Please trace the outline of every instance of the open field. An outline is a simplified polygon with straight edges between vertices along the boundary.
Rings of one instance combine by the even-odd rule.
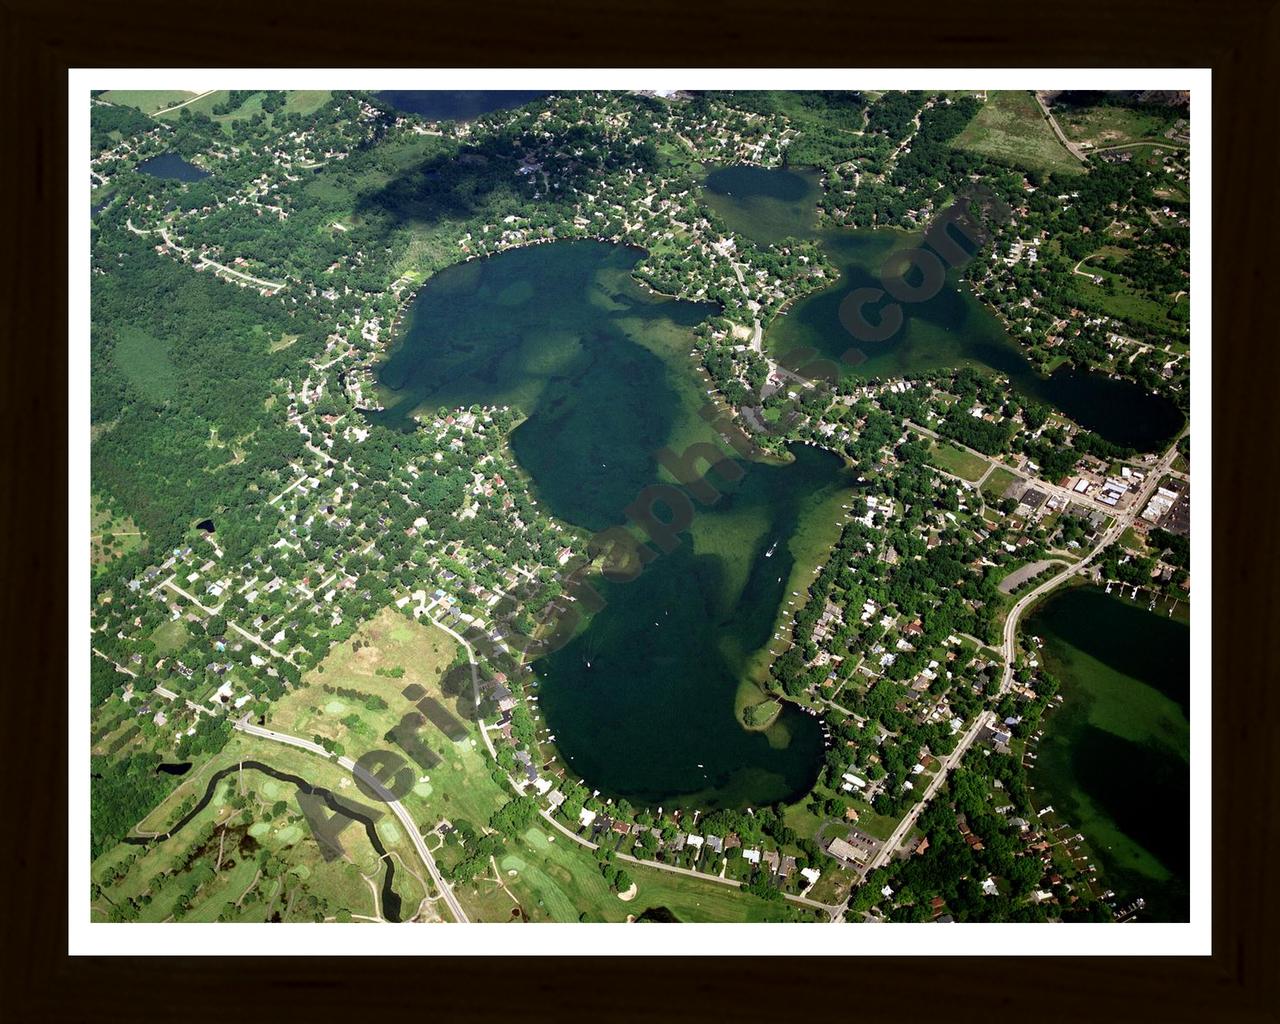
[[[1161,332],[1187,335],[1188,321],[1173,318],[1170,313],[1176,304],[1171,295],[1165,303],[1138,292],[1124,275],[1086,263],[1080,269],[1082,273],[1071,275],[1070,282],[1075,302],[1084,308],[1146,326]],[[1102,284],[1095,284],[1091,278],[1082,276],[1083,272],[1102,278]]]
[[[929,457],[933,464],[945,471],[968,481],[975,482],[986,472],[989,465],[987,460],[946,443],[934,443],[930,446]]]
[[[108,90],[101,98],[114,104],[134,107],[149,115],[166,108],[189,100],[198,95],[198,92],[183,90]]]
[[[393,608],[385,609],[364,624],[349,641],[332,649],[326,659],[304,676],[303,683],[271,707],[266,727],[315,741],[317,737],[336,743],[353,760],[373,750],[389,750],[407,758],[407,750],[385,736],[406,717],[418,711],[402,690],[415,683],[456,720],[463,731],[453,740],[429,720],[417,730],[416,739],[436,762],[430,768],[414,764],[418,777],[413,791],[402,802],[429,830],[442,820],[466,820],[482,831],[492,814],[511,797],[510,789],[493,778],[495,766],[483,748],[476,725],[469,715],[470,676],[466,673],[464,693],[444,693],[440,683],[458,648],[454,641],[431,624],[409,620]],[[379,674],[402,669],[403,676]]]
[[[91,564],[95,570],[139,547],[144,542],[137,525],[129,516],[112,511],[97,494],[91,497]]]
[[[304,676],[302,683],[272,707],[267,726],[280,731],[309,738],[320,737],[342,744],[353,757],[383,745],[382,737],[414,706],[402,693],[412,683],[425,688],[438,700],[443,697],[438,683],[456,656],[457,644],[433,626],[411,621],[391,607],[370,618],[346,643],[334,646],[324,660]]]
[[[1146,141],[1160,142],[1177,145],[1165,136],[1177,119],[1177,111],[1171,107],[1164,110],[1142,109],[1113,105],[1074,106],[1056,103],[1050,108],[1068,139],[1094,149]]]
[[[1008,489],[1019,477],[1011,471],[1002,467],[996,467],[984,483],[982,489],[984,496],[993,500],[1000,500]]]
[[[1061,145],[1041,111],[1033,94],[1028,91],[998,91],[990,93],[986,104],[953,142],[957,148],[969,150],[1009,164],[1043,172],[1082,173],[1082,165]]]
[[[466,732],[454,741],[428,721],[416,734],[439,762],[428,768],[414,767],[419,781],[402,802],[427,834],[443,821],[468,824],[483,834],[493,813],[513,796],[483,748],[475,721],[460,713],[459,698],[441,689],[442,675],[454,658],[456,644],[431,624],[409,620],[395,609],[384,609],[305,677],[302,685],[273,706],[266,726],[313,740],[317,736],[340,745],[352,759],[374,749],[405,750],[383,737],[414,709],[401,690],[414,682],[456,716]],[[473,919],[493,921],[621,921],[652,906],[664,906],[682,920],[787,920],[793,911],[787,904],[770,903],[713,882],[683,877],[639,865],[623,865],[638,885],[637,899],[626,903],[607,887],[593,853],[539,822],[508,842],[493,864],[472,882],[456,885],[455,893]],[[465,848],[452,841],[437,848],[434,835],[428,840],[445,875],[465,856]],[[403,668],[403,677],[384,674]]]
[[[157,657],[165,657],[185,647],[190,639],[190,634],[183,619],[171,619],[156,627],[151,636]]]
[[[238,108],[226,113],[214,113],[214,108],[228,100],[231,93],[227,90],[217,90],[202,97],[186,107],[161,115],[164,120],[176,120],[181,114],[183,109],[205,114],[226,128],[233,121],[251,118],[262,112],[269,120],[275,116],[263,110],[264,92],[256,92],[246,98]],[[281,112],[286,114],[295,113],[310,113],[322,106],[332,94],[327,90],[298,90],[289,93]],[[187,94],[175,102],[180,102],[196,94]]]

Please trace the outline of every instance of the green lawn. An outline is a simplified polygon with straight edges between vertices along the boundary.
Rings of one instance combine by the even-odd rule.
[[[160,657],[165,657],[185,647],[191,637],[182,618],[167,621],[156,628],[151,637],[155,645],[155,653]]]
[[[117,105],[132,106],[147,114],[153,114],[157,111],[191,99],[199,93],[183,90],[110,90],[103,94],[102,99]]]
[[[176,901],[189,884],[195,861],[221,869],[202,885],[177,919],[185,921],[266,921],[278,914],[283,921],[313,920],[317,913],[328,918],[345,909],[356,915],[373,916],[375,895],[368,880],[375,880],[380,891],[383,866],[363,827],[353,824],[341,831],[344,858],[325,861],[296,800],[296,787],[251,769],[224,777],[209,804],[173,837],[142,847],[120,844],[100,856],[92,866],[93,878],[102,885],[104,896],[95,903],[95,919],[105,919],[111,901],[142,900],[139,921],[163,921],[174,913]],[[138,827],[145,831],[161,831],[183,816],[183,806],[205,792],[211,775],[244,759],[255,759],[367,804],[343,769],[323,757],[267,740],[236,734],[222,752],[192,770],[185,779]],[[426,873],[403,830],[385,811],[376,828],[396,867],[395,890],[401,896],[403,917],[413,917],[425,893],[421,879]],[[247,805],[238,809],[232,801],[238,795]],[[247,892],[248,896],[239,908],[234,905]]]
[[[960,449],[950,444],[936,442],[930,446],[929,456],[934,465],[947,472],[971,482],[977,482],[987,470],[989,464],[986,459]]]
[[[408,619],[395,608],[386,608],[363,624],[351,639],[333,647],[322,663],[304,677],[303,684],[272,705],[267,725],[282,732],[310,738],[317,735],[339,742],[352,759],[377,748],[405,752],[383,738],[414,707],[401,692],[410,682],[419,684],[466,726],[466,735],[455,742],[433,726],[424,727],[418,737],[442,760],[430,769],[415,768],[420,780],[404,802],[414,815],[431,827],[442,819],[464,819],[481,828],[512,793],[491,777],[495,766],[484,748],[474,721],[464,716],[457,699],[442,693],[439,684],[456,653],[457,643],[433,625]],[[387,707],[371,710],[364,700],[326,691],[325,686],[380,698]],[[400,668],[405,670],[403,677],[381,674]]]
[[[299,113],[306,114],[317,110],[327,102],[332,94],[330,90],[293,90],[288,92],[285,105],[283,109],[285,113]]]
[[[998,465],[983,484],[982,491],[987,498],[994,500],[1001,499],[1011,484],[1019,478],[1015,473]]]
[[[1005,163],[1045,172],[1081,173],[1084,167],[1059,142],[1041,111],[1034,95],[1028,91],[990,92],[985,105],[954,141],[954,146],[984,155]]]

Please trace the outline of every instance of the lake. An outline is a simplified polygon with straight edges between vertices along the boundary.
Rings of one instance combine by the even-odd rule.
[[[815,205],[820,192],[816,174],[743,167],[714,170],[704,182],[707,200],[730,228],[766,245],[790,234],[819,239],[842,275],[833,286],[797,302],[771,325],[765,335],[766,349],[775,356],[807,346],[838,362],[851,348],[856,351],[845,362],[847,374],[864,379],[906,375],[970,366],[1006,374],[1016,392],[1052,407],[1112,443],[1146,452],[1163,448],[1182,427],[1185,418],[1174,403],[1135,384],[1099,373],[1062,368],[1048,377],[1037,372],[997,318],[970,291],[953,269],[938,294],[924,302],[902,303],[903,325],[885,341],[857,340],[841,322],[840,305],[855,288],[880,288],[882,268],[897,265],[896,253],[922,245],[922,234],[895,229],[817,230]],[[878,322],[880,306],[872,305],[866,311],[869,322]]]
[[[155,177],[192,182],[210,176],[208,172],[189,162],[175,153],[165,153],[140,162],[137,166],[138,171]]]
[[[493,111],[516,108],[552,94],[551,91],[517,91],[513,90],[463,91],[431,90],[427,91],[390,90],[379,92],[378,96],[404,113],[417,114],[430,121],[448,120],[457,121],[468,120]]]
[[[699,507],[675,551],[655,559],[635,581],[595,584],[607,604],[567,646],[534,662],[541,710],[565,762],[595,789],[645,805],[754,806],[797,798],[813,786],[824,752],[819,720],[789,704],[765,732],[741,727],[735,710],[742,701],[759,700],[766,648],[785,597],[838,537],[841,509],[852,488],[851,472],[837,456],[799,444],[791,462],[743,462],[744,474],[713,506]],[[625,522],[624,508],[660,476],[653,454],[666,444],[678,452],[715,436],[698,413],[707,400],[691,351],[693,327],[716,307],[655,297],[630,276],[642,253],[634,249],[583,241],[538,245],[451,267],[429,279],[407,313],[405,329],[380,370],[381,421],[406,428],[414,412],[484,403],[512,404],[528,416],[511,434],[511,450],[530,476],[536,497],[558,518],[591,531]]]
[[[1190,812],[1189,736],[1190,638],[1189,625],[1089,585],[1058,592],[1038,606],[1022,626],[1023,633],[1043,639],[1043,667],[1060,681],[1063,705],[1047,713],[1031,777],[1038,807],[1052,805],[1058,817],[1083,833],[1108,884],[1125,904],[1137,896],[1147,900],[1141,920],[1186,921],[1189,913],[1190,829],[1197,819]]]
[[[707,202],[732,231],[768,245],[789,236],[816,237],[818,221],[816,204],[820,195],[820,175],[812,170],[769,169],[750,165],[732,165],[711,170],[703,181]]]

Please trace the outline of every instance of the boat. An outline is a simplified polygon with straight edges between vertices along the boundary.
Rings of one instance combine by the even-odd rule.
[[[766,553],[767,558],[772,556],[777,546],[777,541],[775,541],[769,548]]]

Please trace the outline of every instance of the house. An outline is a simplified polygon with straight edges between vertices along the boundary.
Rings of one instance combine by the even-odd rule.
[[[532,763],[532,758],[528,752],[522,750],[516,752],[515,757],[517,761],[522,767],[529,782],[534,782],[539,778],[536,769]]]

